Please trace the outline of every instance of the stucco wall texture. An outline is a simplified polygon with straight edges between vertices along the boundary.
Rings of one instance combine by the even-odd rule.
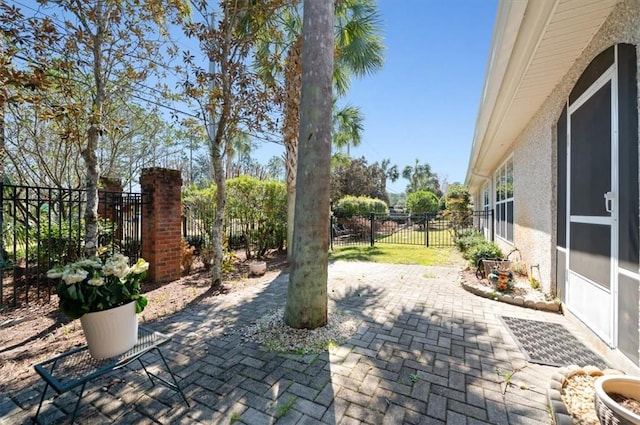
[[[540,282],[545,291],[555,293],[556,200],[556,123],[566,102],[567,97],[582,73],[591,61],[601,52],[612,45],[620,43],[635,44],[640,58],[640,0],[625,0],[618,4],[583,52],[514,142],[511,152],[501,160],[499,164],[512,154],[514,159],[514,245],[498,240],[504,251],[509,252],[514,246],[519,249],[523,260],[533,266],[533,274]],[[475,199],[482,199],[480,192]],[[640,66],[637,79],[640,80]]]

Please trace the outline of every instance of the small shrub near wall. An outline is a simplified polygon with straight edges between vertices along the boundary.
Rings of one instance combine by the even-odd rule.
[[[476,244],[469,248],[467,256],[471,265],[475,267],[480,259],[493,258],[503,258],[503,253],[499,246],[492,242],[483,241]]]
[[[473,229],[467,229],[457,233],[455,236],[455,244],[458,249],[462,254],[465,259],[468,259],[468,253],[471,248],[479,244],[486,242],[483,234]]]
[[[456,247],[462,254],[463,258],[467,259],[473,267],[477,266],[479,260],[488,258],[497,259],[504,258],[503,253],[499,246],[493,242],[489,242],[484,238],[483,234],[473,229],[465,229],[456,233],[455,240]]]

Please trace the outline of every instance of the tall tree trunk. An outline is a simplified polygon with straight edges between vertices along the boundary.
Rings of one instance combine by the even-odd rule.
[[[216,207],[212,235],[213,239],[212,244],[213,254],[212,275],[211,286],[215,287],[220,285],[222,281],[222,268],[224,255],[223,244],[224,235],[223,234],[224,216],[226,200],[226,181],[223,163],[223,158],[221,146],[222,144],[220,128],[226,126],[226,120],[223,113],[223,116],[218,123],[218,129],[211,150],[211,161],[213,169],[213,179],[216,186]]]
[[[285,92],[286,96],[285,100],[284,123],[284,142],[286,150],[285,166],[286,170],[287,196],[287,257],[290,262],[292,258],[292,248],[294,221],[295,216],[296,182],[296,174],[298,151],[298,136],[300,117],[301,75],[301,60],[302,36],[298,36],[296,41],[288,52],[285,67]]]
[[[86,185],[86,208],[84,216],[85,224],[85,240],[84,253],[85,257],[91,257],[97,254],[98,242],[98,193],[99,167],[96,152],[96,147],[99,146],[101,128],[98,123],[92,123],[88,131],[88,141],[87,146],[82,152],[82,156],[85,162],[87,168]]]
[[[224,257],[223,243],[224,237],[223,230],[226,201],[226,170],[224,166],[225,141],[229,124],[232,81],[231,70],[228,64],[233,26],[227,10],[224,15],[225,37],[222,47],[221,59],[219,63],[223,97],[221,101],[222,106],[218,117],[212,116],[215,109],[213,104],[209,106],[212,115],[209,136],[209,148],[214,182],[216,186],[216,208],[212,232],[213,261],[212,265],[211,286],[216,287],[222,283],[222,269]],[[225,143],[229,143],[228,138]]]
[[[332,1],[305,0],[303,22],[302,75],[301,107],[296,185],[303,190],[296,195],[292,259],[284,321],[291,327],[314,329],[327,324],[327,298],[330,174],[333,49],[333,26],[334,14]]]
[[[7,155],[5,140],[5,116],[6,94],[6,90],[2,89],[0,92],[0,180],[4,181],[4,174],[5,160]]]
[[[5,87],[6,82],[6,78],[0,79],[0,151],[0,178],[4,183],[4,168],[6,155],[5,134],[5,106],[7,102],[7,91]],[[0,41],[0,57],[4,57],[4,37]],[[2,252],[0,249],[0,260],[2,260]]]
[[[103,54],[102,49],[105,42],[105,26],[108,21],[109,12],[101,0],[97,8],[98,15],[96,33],[92,35],[93,41],[92,45],[93,55],[93,75],[96,92],[92,104],[92,112],[90,118],[90,125],[88,130],[87,145],[81,153],[87,167],[86,186],[86,208],[84,216],[85,224],[85,242],[84,251],[85,257],[95,256],[97,252],[99,231],[98,226],[98,185],[100,173],[97,153],[103,130],[103,106],[106,96],[106,91],[103,70]]]

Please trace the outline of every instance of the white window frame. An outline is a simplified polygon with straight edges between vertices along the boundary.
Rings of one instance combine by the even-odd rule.
[[[484,214],[482,221],[482,226],[483,232],[486,238],[490,237],[490,222],[488,218],[491,207],[491,185],[488,180],[482,187],[482,210]]]
[[[512,245],[514,241],[514,209],[515,205],[514,198],[514,176],[514,160],[512,154],[498,168],[494,175],[495,201],[495,216],[494,216],[496,236]],[[511,224],[511,228],[509,230],[509,224]]]

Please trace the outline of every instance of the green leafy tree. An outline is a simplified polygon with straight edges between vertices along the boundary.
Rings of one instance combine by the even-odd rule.
[[[340,154],[336,154],[332,160],[331,181],[331,199],[334,202],[348,195],[355,196],[363,196],[380,199],[388,204],[388,199],[386,191],[386,174],[383,168],[377,163],[369,165],[364,157],[352,159]]]
[[[328,293],[327,295],[329,222],[329,192],[331,149],[332,74],[334,67],[333,31],[334,27],[334,10],[332,2],[327,1],[305,0],[304,7],[302,52],[302,85],[298,161],[298,187],[302,189],[296,197],[291,269],[284,318],[285,323],[294,328],[314,329],[327,325]]]
[[[269,178],[280,181],[284,181],[285,175],[285,165],[284,158],[280,156],[272,156],[269,160],[266,166]]]
[[[84,220],[85,227],[84,248],[86,257],[94,255],[97,249],[99,229],[97,212],[98,198],[98,184],[101,172],[98,154],[103,143],[105,135],[113,131],[113,121],[108,118],[115,110],[116,100],[120,94],[133,91],[134,85],[148,79],[161,61],[160,40],[166,18],[183,5],[178,2],[147,1],[142,4],[134,1],[118,1],[97,0],[90,2],[79,0],[42,1],[43,13],[62,23],[50,26],[47,31],[57,33],[56,41],[46,48],[57,53],[48,74],[56,80],[56,96],[51,96],[62,101],[54,107],[44,108],[43,118],[52,121],[62,142],[76,144],[84,161],[85,169],[82,178],[87,193]]]
[[[399,171],[397,165],[391,165],[390,161],[389,159],[385,159],[381,161],[380,166],[379,166],[382,172],[382,181],[381,188],[386,195],[387,191],[386,186],[389,179],[392,183],[398,180],[399,176]]]
[[[472,223],[473,212],[471,208],[471,196],[466,187],[462,185],[453,184],[449,187],[445,197],[445,210],[444,214],[450,221],[452,229],[454,233],[454,237],[458,237],[461,230],[469,227]]]
[[[230,145],[243,133],[261,132],[265,129],[275,130],[275,124],[272,119],[276,111],[278,97],[276,87],[264,83],[249,67],[250,58],[254,50],[257,36],[263,29],[266,21],[281,5],[280,1],[254,2],[242,0],[220,0],[220,10],[214,10],[206,0],[199,0],[191,3],[194,12],[180,23],[186,35],[197,39],[203,54],[210,61],[208,70],[203,69],[188,51],[183,54],[186,76],[182,84],[185,96],[197,110],[196,116],[202,119],[201,125],[207,129],[207,142],[213,181],[216,186],[216,207],[212,233],[213,258],[211,286],[218,286],[222,280],[223,252],[223,226],[226,203],[225,161],[229,160]]]
[[[5,174],[4,166],[6,157],[5,138],[5,115],[7,107],[11,105],[38,104],[46,97],[44,94],[49,83],[49,64],[52,58],[47,47],[57,42],[58,36],[53,22],[49,17],[33,16],[26,16],[20,8],[16,6],[2,1],[0,5],[0,26],[2,30],[0,34],[0,178],[4,178]],[[37,62],[30,58],[38,58]]]
[[[412,215],[418,215],[428,213],[434,213],[438,211],[439,203],[439,199],[433,192],[427,191],[415,191],[417,192],[412,192],[407,195],[406,205]]]
[[[284,121],[282,130],[284,143],[286,150],[286,177],[288,196],[288,215],[289,231],[288,240],[291,241],[295,210],[296,178],[298,151],[298,134],[300,119],[301,78],[302,72],[301,61],[302,53],[302,28],[301,9],[298,1],[294,0],[289,5],[273,16],[271,29],[262,33],[262,43],[259,52],[258,67],[264,78],[274,81],[281,80],[284,90]],[[361,77],[381,69],[383,62],[383,46],[380,34],[380,15],[374,0],[337,0],[335,4],[335,19],[334,24],[335,62],[332,76],[336,94],[339,98],[347,93],[352,76]],[[356,109],[344,114],[353,118],[343,126],[344,131],[339,138],[350,137],[348,128],[355,130],[362,124]],[[289,243],[288,256],[292,254]]]
[[[402,170],[402,178],[409,180],[409,184],[406,190],[407,193],[415,192],[424,190],[431,191],[439,197],[443,195],[440,188],[437,174],[432,172],[431,167],[428,163],[421,164],[417,158],[413,166],[407,166]]]
[[[336,109],[334,102],[333,117],[333,130],[332,143],[334,147],[340,150],[347,148],[347,156],[349,156],[349,148],[352,146],[358,146],[361,142],[361,138],[364,128],[363,124],[364,118],[359,108],[348,104],[340,109]]]

